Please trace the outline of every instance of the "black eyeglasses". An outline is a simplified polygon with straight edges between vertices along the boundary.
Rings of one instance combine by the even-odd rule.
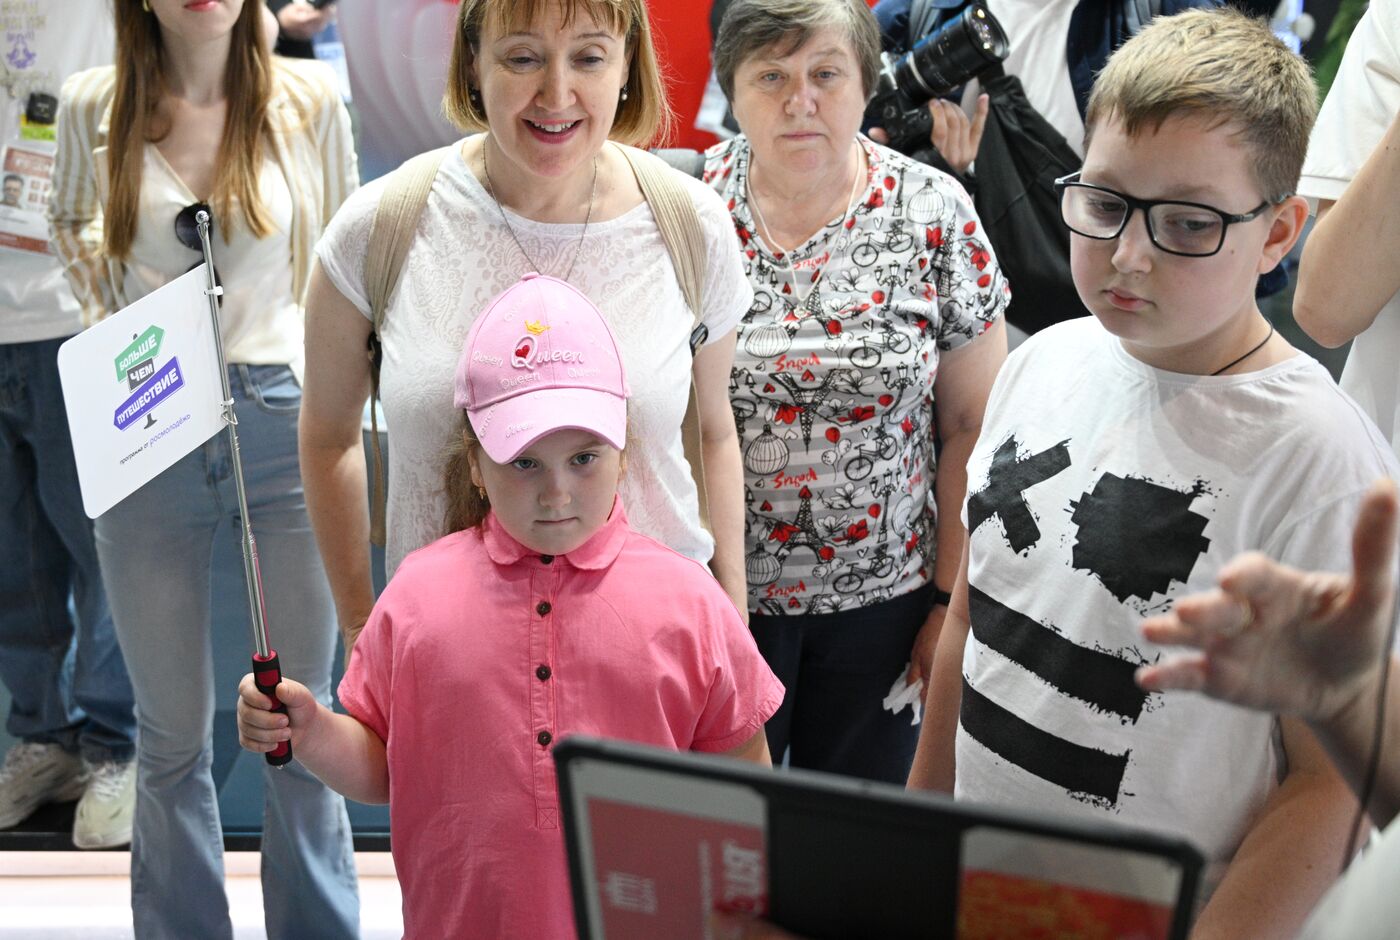
[[[1231,214],[1201,203],[1167,200],[1143,200],[1100,186],[1079,182],[1079,172],[1055,180],[1055,190],[1059,194],[1062,219],[1071,231],[1088,238],[1099,240],[1114,240],[1122,234],[1136,209],[1143,211],[1150,240],[1159,249],[1170,254],[1191,257],[1206,257],[1218,253],[1222,248],[1229,225],[1252,221],[1289,196],[1265,201],[1248,213]]]
[[[210,237],[212,242],[215,230],[212,211],[208,204],[200,201],[180,209],[174,220],[174,230],[177,240],[184,246],[198,253],[201,257],[187,269],[186,273],[193,270],[203,263],[203,250],[198,228],[197,214],[202,211],[208,214],[210,221]],[[214,273],[215,285],[222,287],[222,282],[216,267]]]

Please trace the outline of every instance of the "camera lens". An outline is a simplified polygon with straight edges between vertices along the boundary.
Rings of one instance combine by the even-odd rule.
[[[975,3],[934,33],[925,37],[907,54],[899,58],[888,52],[882,54],[882,64],[875,91],[866,113],[871,124],[883,128],[893,148],[908,153],[912,147],[927,145],[932,120],[925,105],[931,98],[942,95],[979,76],[1008,56],[1008,42],[1004,31],[984,5]]]
[[[972,20],[971,24],[971,28],[974,34],[976,42],[983,46],[984,49],[990,48],[994,41],[994,36],[990,28],[984,19],[978,18]]]
[[[947,93],[1006,57],[1008,44],[1004,31],[985,7],[975,4],[942,30],[920,42],[895,68],[895,81],[899,88],[918,103]]]

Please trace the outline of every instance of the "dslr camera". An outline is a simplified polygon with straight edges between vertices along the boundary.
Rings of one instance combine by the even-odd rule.
[[[962,13],[922,39],[903,57],[888,52],[882,53],[882,65],[874,94],[866,110],[867,124],[885,129],[893,149],[906,153],[928,146],[932,120],[925,105],[930,99],[944,95],[984,73],[1005,59],[1009,51],[1009,43],[1002,27],[982,3],[974,1]]]

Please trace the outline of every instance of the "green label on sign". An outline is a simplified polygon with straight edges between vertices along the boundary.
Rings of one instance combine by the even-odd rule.
[[[142,334],[133,338],[133,342],[119,354],[115,362],[118,382],[128,379],[128,372],[136,365],[144,360],[151,359],[158,355],[164,332],[161,328],[152,326]]]

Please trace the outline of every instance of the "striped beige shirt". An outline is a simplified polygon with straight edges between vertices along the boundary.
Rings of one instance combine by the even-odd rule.
[[[290,219],[285,231],[277,233],[289,243],[290,297],[261,297],[239,316],[276,318],[260,328],[295,332],[294,343],[300,349],[302,319],[277,316],[286,307],[300,308],[309,278],[315,244],[328,220],[359,183],[348,114],[339,98],[331,72],[321,63],[275,59],[273,93],[268,112],[271,129],[267,168],[280,171],[291,206],[269,206],[272,216]],[[63,85],[58,116],[58,147],[49,215],[53,248],[83,309],[84,327],[115,312],[149,289],[148,278],[130,278],[126,264],[106,256],[103,247],[103,205],[108,195],[106,152],[116,74],[112,67],[100,67],[75,74]],[[143,186],[149,180],[152,155],[143,173]],[[144,194],[141,224],[147,224],[145,204]],[[216,253],[216,268],[227,278]],[[174,251],[183,250],[172,240]]]

